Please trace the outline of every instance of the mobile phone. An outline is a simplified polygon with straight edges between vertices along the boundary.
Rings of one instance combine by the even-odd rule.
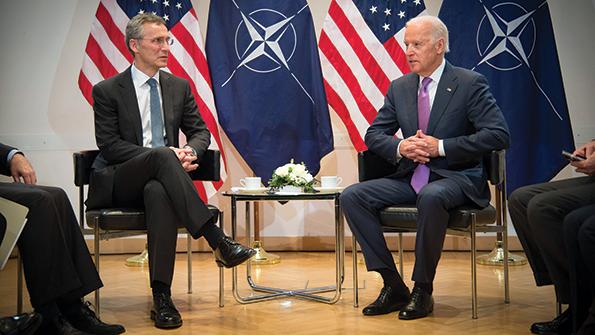
[[[570,161],[582,161],[586,159],[582,156],[574,155],[571,153],[564,150],[562,152],[562,156]]]

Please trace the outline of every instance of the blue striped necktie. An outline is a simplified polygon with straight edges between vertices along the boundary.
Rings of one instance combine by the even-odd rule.
[[[146,82],[150,87],[150,114],[151,128],[152,138],[151,143],[153,148],[160,147],[165,145],[163,134],[163,124],[161,112],[161,106],[157,86],[157,82],[155,78],[151,78]]]

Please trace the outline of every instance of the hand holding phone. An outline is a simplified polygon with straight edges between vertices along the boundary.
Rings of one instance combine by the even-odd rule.
[[[585,157],[574,155],[571,153],[567,151],[563,150],[562,152],[562,156],[570,161],[581,161],[585,160]]]

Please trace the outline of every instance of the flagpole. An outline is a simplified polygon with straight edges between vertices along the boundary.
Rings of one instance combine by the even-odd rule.
[[[250,260],[251,264],[262,265],[269,265],[276,264],[280,263],[280,256],[273,254],[269,253],[265,250],[262,242],[260,238],[260,202],[256,201],[254,203],[254,215],[253,219],[254,223],[254,241],[251,247],[256,250],[256,254]]]
[[[142,267],[148,265],[148,248],[146,242],[145,245],[144,249],[140,254],[127,258],[125,264],[130,267]]]
[[[476,261],[478,264],[485,265],[493,265],[500,266],[504,264],[505,255],[504,244],[504,235],[499,231],[496,236],[495,246],[493,250],[488,254],[477,256]],[[497,226],[504,226],[507,230],[507,215],[506,186],[503,182],[496,191],[496,208],[502,208],[501,212],[497,213],[496,222]],[[527,260],[525,257],[508,252],[508,266],[515,266],[527,264]],[[502,172],[506,175],[506,169]]]

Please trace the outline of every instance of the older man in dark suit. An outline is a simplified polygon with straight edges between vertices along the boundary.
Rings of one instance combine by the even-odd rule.
[[[195,170],[210,142],[210,133],[201,117],[187,81],[160,70],[167,65],[171,42],[166,25],[161,17],[151,14],[139,14],[130,20],[126,29],[126,43],[134,58],[134,64],[123,72],[94,86],[92,93],[94,101],[96,142],[101,152],[94,164],[87,206],[92,208],[106,206],[144,207],[148,232],[150,277],[154,304],[150,314],[157,328],[175,328],[181,326],[182,318],[172,302],[170,288],[173,274],[178,221],[182,223],[195,239],[204,236],[215,253],[216,261],[219,266],[232,267],[245,261],[255,254],[254,250],[243,246],[231,240],[213,223],[211,213],[201,200],[187,172]],[[187,144],[179,149],[179,130],[186,134]]]
[[[19,250],[22,257],[26,282],[33,308],[43,316],[44,322],[40,329],[45,334],[119,334],[125,331],[121,325],[109,325],[101,322],[82,300],[85,295],[103,286],[89,253],[71,205],[65,192],[61,188],[38,185],[35,171],[23,153],[15,148],[0,143],[0,173],[13,177],[14,183],[0,182],[0,196],[29,208],[27,222],[18,241]]]
[[[366,134],[365,141],[370,150],[395,165],[395,173],[388,177],[364,182],[350,186],[342,193],[341,200],[348,223],[362,248],[368,270],[379,272],[383,279],[384,286],[377,300],[363,309],[364,315],[379,315],[400,309],[399,318],[408,320],[427,316],[433,310],[432,285],[444,241],[450,209],[469,202],[484,207],[488,205],[490,195],[482,162],[482,156],[490,151],[509,147],[509,134],[507,124],[490,91],[486,78],[475,72],[455,67],[445,61],[444,55],[448,50],[448,30],[438,18],[431,16],[421,16],[407,22],[404,38],[407,59],[412,72],[392,82],[385,98],[385,102]],[[397,204],[416,204],[419,214],[417,229],[413,278],[415,285],[411,294],[398,273],[380,227],[379,212],[384,207]],[[403,139],[394,135],[401,128]]]

